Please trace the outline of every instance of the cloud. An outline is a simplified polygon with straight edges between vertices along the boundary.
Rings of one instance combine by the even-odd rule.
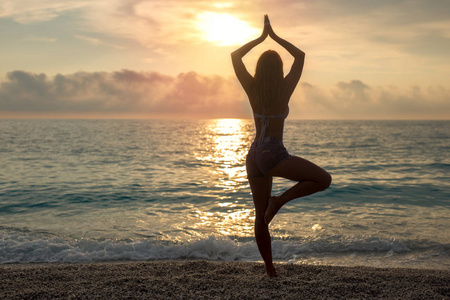
[[[25,24],[37,22],[42,22],[51,20],[69,11],[85,7],[89,5],[89,1],[68,0],[62,1],[34,0],[5,0],[0,3],[0,17],[7,17],[12,19],[19,23]]]
[[[114,0],[98,0],[94,1],[72,0],[58,1],[36,0],[3,0],[0,4],[0,18],[8,18],[22,24],[26,24],[51,21],[58,17],[73,14],[77,19],[77,23],[67,24],[85,32],[89,32],[111,37],[131,39],[149,48],[158,48],[162,46],[168,47],[178,45],[195,45],[204,42],[204,34],[199,26],[200,22],[198,18],[202,13],[221,12],[232,12],[234,17],[238,18],[249,17],[242,11],[251,11],[255,4],[248,2],[241,3],[238,10],[232,3],[226,3],[222,5],[202,0]],[[257,19],[262,21],[262,15]]]
[[[15,71],[7,74],[7,80],[1,84],[0,93],[0,113],[6,117],[8,113],[61,114],[76,114],[89,116],[90,114],[133,115],[152,117],[244,117],[248,115],[249,109],[244,95],[234,78],[226,78],[218,76],[203,76],[193,72],[183,73],[176,76],[168,76],[153,72],[136,72],[128,70],[124,70],[116,72],[94,72],[90,73],[82,72],[66,75],[59,74],[53,77],[49,77],[45,74],[38,74],[21,71]]]
[[[427,87],[413,86],[406,88],[400,88],[392,85],[382,86],[370,86],[358,80],[354,80],[347,82],[339,82],[330,89],[325,89],[306,83],[301,83],[299,88],[296,94],[299,101],[295,104],[298,117],[307,118],[354,119],[450,119],[450,89],[444,87],[440,85]]]
[[[25,38],[24,37],[23,41],[30,41],[35,42],[35,41],[39,42],[52,43],[56,42],[57,40],[56,38],[52,38],[43,36],[29,36]]]
[[[59,1],[37,0],[3,0],[0,4],[0,18],[9,18],[21,23],[45,22],[61,16],[70,16],[66,18],[59,18],[55,23],[72,29],[72,34],[89,38],[93,44],[92,36],[103,38],[96,42],[116,48],[118,42],[128,47],[133,44],[122,39],[129,39],[150,49],[147,54],[184,64],[179,58],[179,52],[196,53],[206,48],[205,34],[201,30],[199,16],[206,13],[220,13],[229,14],[247,23],[251,28],[262,28],[262,14],[269,12],[276,32],[307,51],[309,61],[306,67],[321,72],[325,69],[328,74],[345,74],[345,80],[351,79],[348,73],[366,73],[354,77],[367,80],[388,77],[392,83],[397,75],[406,82],[411,77],[429,83],[435,81],[442,82],[440,78],[448,76],[450,57],[450,23],[449,18],[450,2],[445,0],[428,1],[424,0],[414,1],[405,0],[395,1],[384,0],[376,1],[348,1],[340,0],[306,1],[289,0],[271,1],[266,0],[225,2],[221,5],[215,2],[200,0],[101,0],[92,1],[74,0]],[[188,65],[187,70],[194,69]],[[339,80],[336,75],[333,80]]]
[[[114,117],[150,117],[219,118],[229,117],[244,118],[251,117],[251,111],[244,93],[236,79],[212,75],[207,76],[192,72],[182,73],[176,76],[169,76],[154,72],[135,72],[128,69],[115,72],[80,72],[72,74],[50,77],[45,74],[39,74],[22,71],[14,71],[7,74],[7,79],[0,85],[0,116],[4,117],[30,114],[34,116],[43,115],[89,117],[100,115]],[[291,99],[291,118],[324,119],[450,119],[450,90],[442,86],[424,87],[414,86],[404,89],[393,86],[371,86],[359,80],[345,82],[339,82],[329,89],[302,82]]]
[[[124,49],[124,47],[120,46],[110,43],[103,41],[97,38],[90,37],[88,36],[78,34],[74,36],[80,40],[85,41],[91,44],[96,45],[102,45],[114,48],[120,50]]]
[[[262,27],[262,14],[268,12],[273,18],[276,28],[284,32],[312,40],[331,40],[342,37],[352,42],[364,40],[388,40],[403,43],[433,33],[443,38],[448,38],[450,2],[445,0],[427,1],[391,0],[349,2],[344,0],[312,1],[301,1],[293,0],[271,1],[264,0],[217,3],[200,0],[100,0],[93,1],[73,0],[58,1],[37,0],[5,0],[0,3],[0,17],[9,18],[21,23],[45,22],[74,11],[79,14],[80,20],[78,24],[88,31],[92,30],[107,34],[136,39],[146,45],[185,42],[197,34],[191,31],[197,31],[195,18],[201,13],[210,12],[228,13],[240,19],[250,22],[252,27]]]

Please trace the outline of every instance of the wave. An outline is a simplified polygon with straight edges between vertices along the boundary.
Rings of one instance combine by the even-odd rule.
[[[68,237],[62,237],[39,233],[25,232],[10,232],[6,230],[0,230],[0,263],[31,263],[54,262],[64,263],[95,262],[130,260],[198,259],[228,261],[260,261],[261,259],[255,242],[247,238],[243,240],[211,236],[188,242],[169,242],[150,239],[130,240],[94,239],[76,239]],[[279,239],[273,241],[273,259],[288,262],[302,256],[338,256],[343,254],[362,255],[372,254],[381,255],[403,254],[413,252],[432,252],[434,256],[448,257],[450,253],[450,245],[444,245],[423,241],[403,241],[395,239],[385,239],[374,237],[350,237],[334,235],[336,236],[319,236],[300,239]]]

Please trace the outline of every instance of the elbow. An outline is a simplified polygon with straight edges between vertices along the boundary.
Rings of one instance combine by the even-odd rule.
[[[305,54],[304,52],[300,50],[300,52],[298,56],[298,58],[303,64],[305,60]]]
[[[231,58],[233,62],[240,60],[242,58],[237,51],[233,51],[231,54]]]
[[[237,59],[241,59],[245,54],[245,52],[244,54],[241,48],[240,48],[236,50],[235,49],[232,53],[231,51],[231,57]]]
[[[304,52],[300,50],[294,57],[295,59],[294,64],[299,64],[303,65],[305,60],[305,54]]]
[[[298,49],[296,49],[298,50],[291,54],[294,56],[295,60],[302,61],[304,61],[305,57],[305,53],[302,50]]]

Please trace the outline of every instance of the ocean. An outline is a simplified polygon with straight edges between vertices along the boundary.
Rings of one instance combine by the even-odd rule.
[[[254,137],[254,121],[245,119],[217,119],[213,120],[0,120],[0,263],[89,262],[135,260],[178,260],[261,261],[253,235],[254,210],[244,164],[247,151]],[[321,166],[333,176],[332,186],[325,191],[290,202],[282,208],[270,225],[273,242],[273,254],[275,262],[320,265],[450,269],[450,121],[320,121],[287,119],[285,129],[285,145],[290,154],[301,156]],[[294,183],[277,177],[274,181],[273,194],[279,194]]]

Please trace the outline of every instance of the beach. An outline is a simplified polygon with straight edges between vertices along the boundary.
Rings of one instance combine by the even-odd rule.
[[[0,299],[51,299],[55,298],[76,299],[450,299],[450,272],[446,270],[404,269],[385,268],[321,266],[290,264],[277,264],[278,278],[269,278],[264,273],[265,269],[262,263],[252,262],[182,261],[159,261],[91,263],[62,264],[58,263],[30,264],[8,264],[0,266]]]

